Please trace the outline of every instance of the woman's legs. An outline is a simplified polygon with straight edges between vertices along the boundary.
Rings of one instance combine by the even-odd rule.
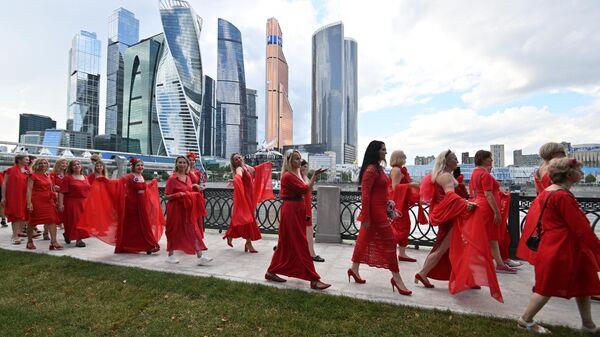
[[[408,290],[402,279],[401,274],[400,276],[399,272],[392,272],[392,277],[399,287],[403,290]]]
[[[314,245],[313,230],[312,226],[307,226],[306,229],[306,236],[308,244],[308,246],[311,257],[315,257],[316,255],[315,251],[314,250]]]
[[[440,245],[436,251],[432,252],[428,255],[422,268],[418,273],[422,277],[427,278],[428,273],[437,265],[440,260],[448,250],[450,248],[450,244],[453,231],[451,228],[444,238]]]
[[[499,249],[499,245],[497,240],[492,240],[494,241],[490,241],[490,245],[491,253],[495,261],[497,266],[503,266],[504,264],[504,262],[501,256],[501,254]]]
[[[577,297],[576,300],[577,304],[580,314],[582,322],[582,326],[586,328],[594,329],[596,326],[592,319],[591,308],[591,300],[589,296],[583,297]]]
[[[355,273],[358,278],[361,278],[359,272],[360,263],[353,262],[350,269]]]
[[[12,229],[12,240],[19,240],[19,238],[18,234],[22,232],[24,223],[26,223],[23,221],[14,221],[11,223]]]
[[[549,301],[550,297],[541,295],[536,293],[533,293],[523,315],[520,317],[526,322],[532,322],[536,314],[542,309],[545,304]]]

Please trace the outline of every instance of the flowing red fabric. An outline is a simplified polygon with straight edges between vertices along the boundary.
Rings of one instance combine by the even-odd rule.
[[[307,224],[306,225],[307,227],[311,227],[313,226],[312,219],[312,188],[309,188],[305,194],[303,196],[304,203],[305,207]]]
[[[280,212],[279,234],[277,248],[274,253],[269,267],[268,272],[311,281],[319,280],[320,276],[316,271],[308,247],[306,232],[306,210],[304,201],[300,198],[307,193],[308,187],[304,181],[294,174],[286,171],[281,178],[281,188],[280,197],[284,199]],[[298,198],[298,200],[285,200],[288,198]]]
[[[600,270],[600,241],[591,228],[589,221],[571,192],[564,190],[559,190],[551,196],[542,216],[542,237],[538,249],[538,254],[534,257],[535,273],[535,281],[534,292],[544,296],[553,296],[565,298],[600,295],[600,280],[598,274]],[[542,191],[537,198],[545,200],[550,195],[551,191]]]
[[[273,191],[272,180],[272,162],[266,162],[254,167],[255,173],[253,180],[253,195],[254,205],[251,207],[255,208],[257,204],[263,201],[273,199],[275,198]]]
[[[498,241],[500,253],[503,260],[509,259],[509,248],[511,240],[509,231],[508,230],[508,218],[510,207],[510,194],[501,191],[498,206],[500,211],[501,217],[501,223],[498,227],[499,232],[498,235]]]
[[[458,184],[455,188],[455,193],[462,197],[463,198],[467,199],[468,198],[468,194],[467,189],[464,183],[464,177],[461,173],[456,179],[458,183]]]
[[[70,175],[64,176],[64,178],[60,187],[60,193],[64,194],[63,203],[64,208],[63,215],[64,233],[69,240],[80,240],[90,237],[89,233],[82,228],[80,228],[78,223],[85,212],[84,205],[87,198],[90,192],[90,185],[87,179],[79,180],[75,179]]]
[[[428,223],[421,205],[419,202],[419,189],[410,186],[411,180],[408,170],[404,167],[401,167],[401,172],[403,176],[400,182],[393,187],[392,195],[392,199],[394,202],[397,215],[391,222],[391,224],[396,242],[399,246],[406,247],[408,244],[408,238],[410,234],[411,227],[410,214],[410,207],[418,203],[418,217],[417,221],[422,224],[424,223]]]
[[[8,222],[22,221],[26,221],[28,217],[26,193],[27,193],[27,182],[29,174],[29,171],[23,172],[18,165],[15,165],[5,170],[6,185],[5,200],[5,205],[4,212]]]
[[[96,179],[96,183],[92,184],[90,193],[84,206],[85,211],[82,216],[78,226],[86,231],[91,235],[110,245],[115,245],[117,238],[117,230],[119,226],[119,219],[123,219],[124,193],[124,183],[118,180],[110,180],[106,179]]]
[[[363,175],[361,185],[361,192],[362,208],[357,220],[368,224],[368,226],[361,226],[355,244],[352,261],[356,263],[363,263],[373,267],[383,268],[388,269],[393,272],[399,272],[398,263],[396,256],[396,244],[393,231],[389,220],[387,216],[387,205],[390,180],[381,167],[373,165],[369,165]]]
[[[536,173],[534,176],[534,181],[536,189],[536,193],[539,194],[552,184],[552,182],[550,178],[548,173],[544,174],[541,179],[537,179],[538,174]]]
[[[52,181],[49,175],[42,173],[31,173],[30,178],[33,182],[31,197],[31,201],[33,209],[29,214],[28,225],[52,224],[58,224],[59,222],[58,212],[56,206],[56,195],[52,190]]]
[[[192,180],[188,177],[184,183],[174,173],[167,181],[165,190],[165,194],[169,195],[170,199],[167,203],[166,236],[167,236],[167,251],[179,250],[189,254],[195,254],[199,251],[206,250],[207,248],[203,241],[203,234],[201,229],[198,225],[198,218],[202,216],[200,214],[198,192],[192,192]]]

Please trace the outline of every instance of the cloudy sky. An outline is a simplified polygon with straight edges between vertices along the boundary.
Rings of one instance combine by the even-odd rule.
[[[370,140],[379,139],[386,142],[389,150],[404,149],[410,159],[416,155],[434,155],[447,148],[460,152],[488,148],[490,144],[506,144],[506,163],[512,163],[512,150],[522,148],[525,153],[533,153],[546,141],[570,141],[574,144],[600,142],[600,1],[352,1],[346,0],[304,1],[260,0],[256,1],[210,0],[190,0],[193,8],[204,21],[200,42],[205,74],[216,76],[217,17],[223,18],[238,26],[243,36],[247,86],[258,90],[259,143],[264,135],[265,26],[268,17],[276,17],[282,26],[284,50],[290,69],[290,98],[294,113],[294,140],[297,144],[310,142],[311,34],[320,27],[336,21],[343,21],[346,36],[358,41],[359,105],[359,157]],[[108,17],[115,8],[123,7],[133,12],[140,21],[140,37],[144,38],[161,32],[157,1],[151,0],[70,0],[31,0],[5,2],[0,13],[0,35],[3,45],[0,55],[0,140],[17,140],[19,112],[50,115],[64,128],[66,118],[67,54],[72,36],[81,29],[96,32],[102,42],[101,131],[104,127],[106,52]]]

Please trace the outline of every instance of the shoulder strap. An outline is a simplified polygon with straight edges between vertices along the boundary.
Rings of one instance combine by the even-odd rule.
[[[544,212],[549,200],[552,196],[554,194],[561,189],[557,189],[557,190],[552,191],[549,196],[545,200],[541,210],[540,215],[537,222],[537,228],[538,236],[540,236],[541,232],[542,219],[543,215]]]

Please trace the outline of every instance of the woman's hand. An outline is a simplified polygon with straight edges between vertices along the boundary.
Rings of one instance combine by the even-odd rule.
[[[319,175],[327,171],[328,170],[324,168],[321,168],[317,169],[314,173],[315,175]]]
[[[64,205],[60,204],[58,206],[58,211],[62,213],[64,210]]]
[[[192,188],[193,190],[197,190],[200,191],[200,185],[198,184],[192,184]]]
[[[31,202],[28,202],[27,204],[27,208],[29,212],[33,212],[33,206]]]
[[[467,210],[470,211],[474,210],[477,206],[478,205],[474,202],[468,202],[467,206]]]
[[[501,217],[500,213],[496,212],[494,214],[494,218],[493,220],[494,224],[499,225],[500,225],[502,220]]]

